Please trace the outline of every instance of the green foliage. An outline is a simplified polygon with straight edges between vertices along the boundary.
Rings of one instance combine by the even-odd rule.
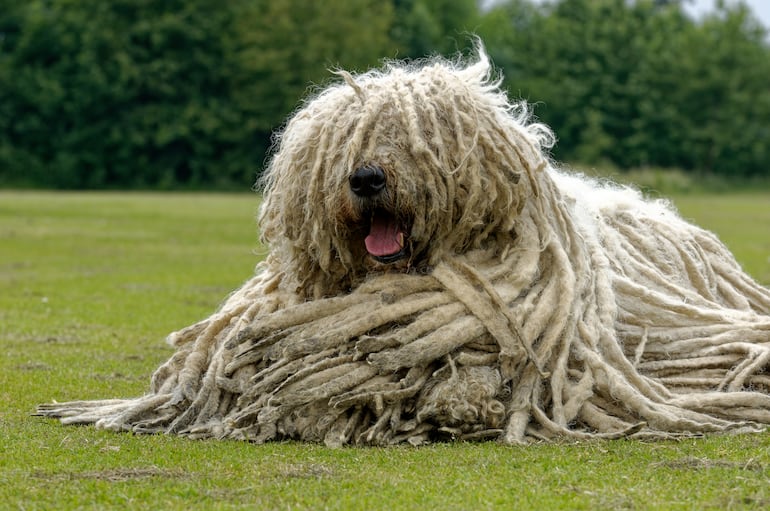
[[[475,27],[479,16],[477,0],[393,0],[394,10],[394,21],[390,30],[390,35],[396,47],[398,58],[420,58],[436,54],[451,55],[468,48],[471,40],[468,35]]]
[[[242,116],[229,99],[229,47],[233,44],[226,34],[231,14],[226,7],[230,0],[161,1],[157,0],[54,0],[29,2],[25,8],[25,23],[13,48],[8,47],[0,73],[0,103],[5,106],[0,122],[2,148],[0,164],[8,181],[23,179],[62,188],[89,188],[109,186],[182,186],[239,181],[256,169],[244,168],[241,147],[245,133],[239,129]]]
[[[309,83],[325,79],[334,65],[363,68],[374,65],[389,41],[386,34],[391,21],[390,5],[372,0],[334,0],[329,2],[221,0],[33,0],[0,13],[0,26],[6,34],[0,56],[0,184],[33,184],[57,188],[149,187],[248,187],[253,183],[269,145],[270,135],[302,96]]]
[[[272,133],[315,84],[321,84],[329,80],[331,69],[339,68],[364,70],[376,64],[389,44],[388,32],[393,16],[391,4],[377,0],[330,0],[322,2],[308,2],[304,0],[258,0],[242,2],[233,25],[234,37],[240,42],[233,55],[232,82],[232,99],[240,111],[245,113],[247,124],[241,128],[255,138],[263,157]]]
[[[480,30],[496,63],[505,71],[507,88],[537,105],[537,115],[554,129],[560,141],[555,150],[557,158],[592,164],[610,164],[623,168],[651,166],[674,167],[731,176],[753,176],[770,172],[770,65],[770,48],[766,41],[767,32],[753,18],[745,6],[720,5],[715,13],[700,24],[685,16],[678,2],[606,0],[565,0],[537,7],[523,0],[507,0],[488,13]]]
[[[468,51],[476,31],[505,76],[511,94],[534,102],[537,115],[554,129],[559,140],[553,155],[561,160],[622,168],[674,168],[746,179],[770,174],[770,50],[767,33],[741,4],[721,3],[713,16],[699,22],[684,16],[679,0],[563,0],[536,3],[531,0],[498,0],[482,12],[476,0],[188,0],[0,0],[0,186],[33,186],[53,188],[244,188],[250,186],[263,165],[274,132],[309,93],[330,80],[334,67],[363,70],[387,58],[411,58]]]

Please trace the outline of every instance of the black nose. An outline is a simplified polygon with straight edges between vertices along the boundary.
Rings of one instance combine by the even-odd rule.
[[[357,195],[361,197],[370,197],[379,193],[385,188],[386,180],[384,172],[381,168],[375,165],[365,165],[355,170],[349,178],[350,189]]]

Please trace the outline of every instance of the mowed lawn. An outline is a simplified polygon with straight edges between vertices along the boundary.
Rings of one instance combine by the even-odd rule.
[[[261,254],[255,220],[258,201],[256,195],[0,192],[0,509],[445,509],[770,509],[770,433],[655,442],[621,440],[505,447],[494,443],[457,443],[418,448],[348,448],[335,450],[293,442],[261,445],[103,432],[90,427],[64,427],[53,421],[31,416],[38,402],[138,396],[147,390],[151,372],[173,352],[163,341],[166,334],[211,314],[224,297],[250,275]],[[770,191],[727,195],[696,195],[673,198],[685,217],[717,232],[749,272],[765,283],[770,283]]]

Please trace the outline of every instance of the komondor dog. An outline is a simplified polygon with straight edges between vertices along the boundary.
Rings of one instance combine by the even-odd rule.
[[[497,439],[507,444],[561,438],[665,437],[709,432],[762,430],[770,421],[770,291],[747,276],[715,236],[684,221],[665,202],[645,200],[634,190],[598,183],[554,169],[546,155],[554,139],[546,127],[532,121],[526,105],[509,101],[491,74],[490,62],[483,50],[467,64],[435,59],[421,65],[397,64],[356,76],[339,71],[341,79],[308,101],[286,124],[264,176],[264,200],[258,221],[269,253],[254,277],[231,295],[214,315],[168,337],[177,352],[154,373],[148,395],[134,399],[58,403],[40,406],[39,414],[115,430],[265,441],[287,439],[324,442],[329,445],[420,443],[449,439]]]

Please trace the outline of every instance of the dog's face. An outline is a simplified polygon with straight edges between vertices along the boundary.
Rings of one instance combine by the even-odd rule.
[[[462,168],[452,176],[443,169],[457,166],[449,155],[451,149],[438,155],[438,150],[429,157],[420,153],[416,146],[425,135],[421,131],[416,138],[392,106],[384,106],[373,123],[390,127],[365,134],[363,148],[338,168],[324,169],[331,176],[341,176],[328,180],[327,196],[334,196],[337,207],[327,225],[334,233],[342,254],[341,260],[353,270],[368,273],[382,271],[428,271],[451,240],[451,231],[458,223],[465,207],[460,197],[452,197],[455,182],[464,179]]]
[[[350,230],[358,235],[352,237],[351,241],[355,241],[363,235],[363,244],[368,254],[375,262],[386,265],[410,259],[412,254],[408,243],[412,221],[404,212],[397,211],[395,204],[396,191],[382,167],[375,162],[368,162],[354,169],[350,174],[348,180],[356,220],[360,224]]]
[[[431,211],[438,207],[440,188],[429,185],[425,170],[415,158],[406,139],[406,130],[399,127],[371,143],[345,168],[338,171],[345,178],[333,181],[335,188],[328,191],[334,195],[339,206],[327,225],[334,230],[342,251],[350,259],[344,260],[355,271],[408,271],[425,269],[430,263],[433,253],[438,251],[445,234],[441,228],[431,223]],[[449,227],[453,221],[445,219],[444,226]],[[439,217],[433,213],[433,221]]]
[[[369,73],[327,89],[299,110],[279,136],[279,144],[264,177],[266,193],[260,217],[263,239],[270,245],[272,259],[280,264],[282,272],[296,277],[300,291],[313,296],[336,294],[353,288],[374,271],[426,271],[446,257],[478,249],[493,250],[511,241],[516,217],[521,210],[535,167],[543,162],[535,136],[509,114],[513,107],[486,83],[489,69],[483,65],[458,70],[451,64],[441,62],[415,70],[395,68],[386,73]],[[531,179],[520,179],[527,172]]]

